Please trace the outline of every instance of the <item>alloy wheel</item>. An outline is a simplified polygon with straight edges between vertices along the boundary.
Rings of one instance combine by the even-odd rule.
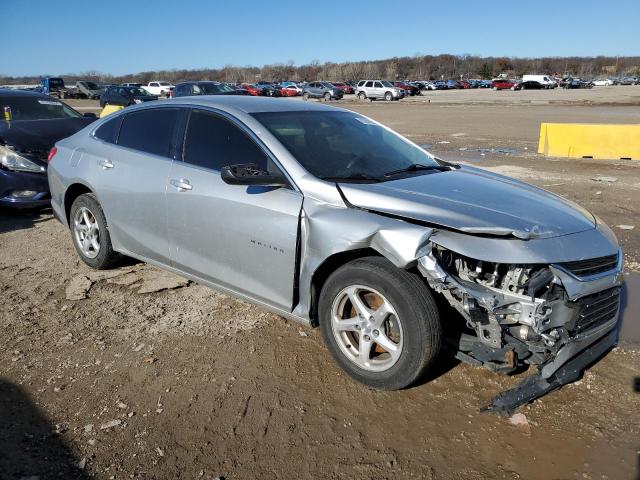
[[[331,319],[331,326],[334,337],[342,353],[352,362],[362,369],[374,372],[379,372],[387,370],[395,365],[401,356],[403,344],[403,331],[401,322],[392,304],[379,292],[369,287],[362,285],[353,285],[345,288],[336,296],[332,304]]]
[[[74,234],[76,242],[80,249],[83,255],[89,258],[95,258],[98,254],[100,250],[100,233],[97,220],[93,213],[86,207],[82,206],[76,211],[73,222]]]

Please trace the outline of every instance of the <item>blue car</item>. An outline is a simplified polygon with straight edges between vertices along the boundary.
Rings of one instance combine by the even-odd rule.
[[[0,207],[23,208],[47,207],[51,203],[47,175],[47,160],[52,148],[57,141],[72,135],[96,119],[95,114],[82,114],[57,99],[41,93],[6,89],[0,89],[0,165]]]

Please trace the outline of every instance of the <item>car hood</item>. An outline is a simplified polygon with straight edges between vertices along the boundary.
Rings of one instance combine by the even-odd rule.
[[[84,117],[59,119],[19,121],[5,122],[0,122],[0,141],[12,146],[18,151],[29,152],[42,152],[45,156],[57,141],[69,137],[95,120],[96,118]]]
[[[402,217],[468,233],[521,238],[550,238],[595,229],[596,223],[593,215],[581,207],[554,194],[514,179],[476,168],[463,166],[457,169],[441,172],[437,171],[386,182],[371,184],[340,183],[339,187],[347,201],[354,206],[370,210]]]

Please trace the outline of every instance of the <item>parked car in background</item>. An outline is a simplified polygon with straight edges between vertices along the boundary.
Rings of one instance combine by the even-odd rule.
[[[334,86],[340,89],[343,93],[344,94],[354,94],[355,90],[354,87],[343,82],[331,82]]]
[[[516,90],[535,90],[544,89],[549,88],[539,82],[535,81],[524,81],[516,84],[513,89]]]
[[[280,85],[285,89],[295,92],[294,96],[301,95],[302,95],[303,91],[303,88],[293,82],[287,82],[286,86],[282,84]],[[292,95],[287,95],[290,96]]]
[[[130,87],[138,87],[138,88],[142,87],[142,84],[140,83],[122,83],[121,86]]]
[[[141,87],[143,88],[152,95],[155,95],[159,97],[170,97],[170,91],[175,87],[168,82],[164,81],[153,81]]]
[[[403,98],[404,96],[403,90],[393,85],[389,82],[384,80],[363,80],[358,83],[356,90],[357,97],[362,100],[369,99],[373,100],[384,99],[388,101],[397,100]]]
[[[568,89],[592,88],[595,85],[591,82],[587,81],[583,81],[578,78],[570,78],[563,81],[564,85],[563,88]]]
[[[176,97],[196,95],[248,95],[247,91],[243,89],[235,89],[223,83],[211,81],[195,81],[191,82],[182,82],[175,85],[170,96],[174,98]]]
[[[438,80],[440,81],[436,81],[434,85],[435,85],[436,90],[445,90],[449,88],[447,82],[446,82],[442,80]]]
[[[619,84],[622,85],[634,85],[638,84],[638,79],[634,77],[625,77],[621,79],[620,80]]]
[[[66,86],[64,80],[59,77],[45,77],[41,79],[41,85],[38,91],[58,99],[73,98],[82,98],[83,94],[75,87],[70,87]]]
[[[554,78],[548,75],[532,75],[523,75],[522,82],[533,81],[537,82],[543,86],[543,88],[556,88],[558,85]]]
[[[247,91],[249,95],[254,96],[260,96],[262,91],[262,89],[253,84],[245,83],[243,83],[241,87]]]
[[[405,96],[413,96],[418,95],[420,94],[420,90],[417,86],[409,84],[410,83],[397,81],[398,82],[393,82],[392,85],[405,91]]]
[[[538,366],[519,386],[496,397],[487,409],[508,416],[514,409],[581,377],[581,372],[616,344],[621,297],[623,255],[615,235],[600,219],[572,202],[521,181],[471,166],[442,161],[388,128],[356,112],[315,104],[229,96],[187,98],[136,106],[111,115],[70,138],[58,142],[48,168],[54,215],[70,232],[70,238],[80,260],[94,269],[114,267],[120,255],[130,256],[255,303],[289,319],[320,327],[321,334],[336,363],[357,381],[376,389],[393,390],[408,387],[421,379],[434,366],[445,343],[469,363],[509,374],[532,365]],[[73,162],[79,151],[87,161]],[[322,381],[333,382],[329,373]]]
[[[57,141],[72,135],[95,120],[96,114],[82,114],[60,101],[42,93],[17,90],[0,89],[0,113],[3,117],[0,121],[0,206],[18,208],[34,208],[45,207],[50,204],[49,186],[46,173],[48,156]]]
[[[610,79],[598,79],[593,81],[594,86],[612,86],[614,85],[614,81]]]
[[[304,86],[302,95],[304,100],[307,100],[311,98],[323,98],[325,101],[342,99],[343,95],[342,90],[328,82],[318,81],[320,82],[312,82]]]
[[[79,81],[76,83],[76,87],[80,93],[89,99],[99,99],[103,92],[106,90],[94,82],[90,81]]]
[[[294,87],[285,87],[281,85],[274,85],[274,88],[278,89],[280,93],[280,96],[285,97],[293,97],[298,96],[298,90]]]
[[[516,82],[512,80],[504,79],[496,79],[491,82],[491,87],[495,90],[502,90],[509,89],[514,90],[516,85]]]
[[[104,93],[100,97],[100,107],[103,107],[108,104],[111,105],[128,106],[149,101],[157,100],[158,96],[151,94],[143,88],[135,87],[116,86],[107,88]]]
[[[275,97],[281,97],[282,95],[280,88],[274,84],[268,83],[262,83],[257,85],[260,90],[260,95],[264,96]]]
[[[492,88],[492,81],[490,80],[480,80],[478,83],[478,88]]]

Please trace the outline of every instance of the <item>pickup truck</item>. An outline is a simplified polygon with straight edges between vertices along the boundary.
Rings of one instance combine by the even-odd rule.
[[[105,89],[99,87],[95,82],[87,81],[80,81],[76,82],[75,86],[65,86],[64,80],[59,77],[45,77],[41,79],[41,92],[60,99],[71,98],[79,98],[98,99]]]
[[[173,85],[165,81],[153,81],[141,87],[148,92],[153,95],[168,97],[170,96],[170,92],[174,87]]]

